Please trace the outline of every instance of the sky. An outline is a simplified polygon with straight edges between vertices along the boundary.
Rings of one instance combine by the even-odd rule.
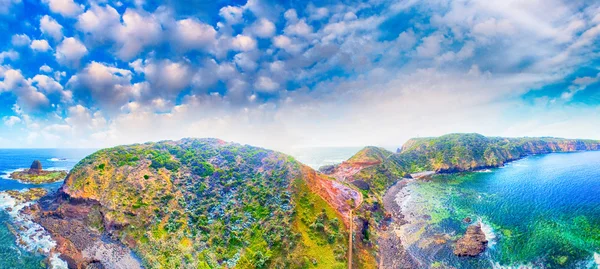
[[[252,0],[244,1],[172,0],[164,1],[0,0],[0,137],[0,148],[38,148],[42,147],[97,148],[125,144],[193,137],[215,137],[225,140],[277,149],[316,146],[398,146],[411,137],[435,136],[459,132],[475,132],[492,136],[547,136],[600,139],[600,3],[593,1],[522,0],[328,1],[286,1]]]

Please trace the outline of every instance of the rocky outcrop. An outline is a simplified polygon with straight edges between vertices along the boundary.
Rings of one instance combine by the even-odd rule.
[[[468,226],[467,230],[464,236],[457,241],[454,250],[454,254],[458,256],[466,256],[473,257],[477,256],[483,252],[486,248],[488,241],[484,233],[481,228],[481,224],[479,223]]]
[[[67,175],[67,171],[58,170],[54,171],[43,171],[41,161],[35,160],[32,164],[29,169],[25,169],[21,171],[16,171],[11,173],[9,177],[11,179],[18,180],[27,183],[37,184],[50,183],[56,182],[64,179]]]
[[[30,173],[33,173],[38,174],[42,172],[43,171],[41,162],[39,160],[35,160],[30,167],[31,168],[27,171]]]

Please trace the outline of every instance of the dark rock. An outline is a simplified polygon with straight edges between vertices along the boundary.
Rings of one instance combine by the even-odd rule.
[[[465,235],[456,242],[456,245],[454,250],[454,254],[458,256],[464,256],[473,257],[477,256],[484,251],[486,247],[488,242],[483,231],[482,231],[480,223],[471,225],[467,228]]]
[[[38,160],[34,160],[29,170],[30,173],[37,173],[37,174],[41,173],[43,169],[42,166],[41,162]]]
[[[324,165],[326,166],[322,166],[318,169],[321,173],[329,175],[334,173],[337,166],[335,165]]]
[[[466,223],[471,223],[472,221],[473,220],[469,217],[467,217],[463,219],[463,222]]]

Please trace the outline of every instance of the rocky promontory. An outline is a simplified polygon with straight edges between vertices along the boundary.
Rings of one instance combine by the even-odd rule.
[[[9,178],[11,179],[18,180],[25,183],[38,184],[51,183],[59,181],[64,179],[67,175],[67,171],[61,170],[51,170],[53,171],[44,170],[40,161],[36,159],[29,168],[21,171],[16,171],[10,174]]]
[[[473,257],[477,256],[485,250],[488,242],[486,238],[485,234],[482,229],[480,223],[479,223],[468,226],[467,230],[464,236],[457,241],[454,250],[454,254],[458,256],[464,256]]]
[[[52,235],[63,260],[71,267],[78,268],[100,264],[106,268],[278,268],[295,268],[310,267],[316,264],[323,268],[342,268],[347,266],[349,214],[362,200],[361,194],[349,186],[315,171],[284,154],[269,150],[212,139],[184,139],[117,147],[101,150],[81,160],[70,172],[61,188],[55,196],[43,198],[39,203],[29,208],[29,214]]]

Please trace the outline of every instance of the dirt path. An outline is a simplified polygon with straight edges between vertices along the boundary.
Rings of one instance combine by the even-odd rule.
[[[348,269],[352,269],[352,261],[353,243],[353,210],[350,210],[350,216],[349,243],[348,265]]]

